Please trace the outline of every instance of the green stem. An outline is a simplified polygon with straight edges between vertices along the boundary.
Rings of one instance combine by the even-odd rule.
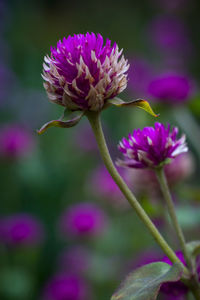
[[[110,174],[124,195],[136,212],[137,214],[148,229],[156,241],[160,246],[164,252],[169,258],[173,263],[182,263],[168,244],[165,240],[161,235],[144,210],[138,202],[136,198],[132,193],[122,178],[117,171],[113,163],[108,150],[103,132],[100,119],[99,113],[95,112],[88,112],[86,115],[90,123],[94,133],[99,149],[100,153],[105,165],[107,168]],[[188,270],[184,265],[184,273],[187,277],[189,274]]]
[[[192,264],[186,246],[185,238],[182,230],[179,224],[176,214],[174,205],[170,192],[167,182],[166,177],[162,166],[161,168],[157,169],[156,168],[156,173],[161,189],[162,192],[167,205],[168,211],[177,236],[179,241],[180,246],[185,258],[187,264],[190,270],[192,271]]]
[[[200,300],[200,288],[197,271],[196,272],[196,267],[193,267],[192,260],[191,262],[190,256],[187,250],[185,238],[182,230],[179,224],[176,214],[174,205],[169,188],[164,171],[163,167],[156,170],[156,174],[165,200],[167,205],[169,214],[177,236],[179,241],[180,246],[185,258],[187,265],[191,272],[192,276],[188,282],[187,283],[193,294],[195,298],[195,299]]]

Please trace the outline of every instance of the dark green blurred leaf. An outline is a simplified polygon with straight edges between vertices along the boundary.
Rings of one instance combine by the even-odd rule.
[[[180,279],[182,272],[182,266],[179,264],[175,264],[172,266],[162,262],[159,262],[150,264],[144,266],[131,273],[125,280],[122,284],[118,291],[112,296],[111,300],[156,300],[161,284],[165,282],[170,282],[177,281]]]

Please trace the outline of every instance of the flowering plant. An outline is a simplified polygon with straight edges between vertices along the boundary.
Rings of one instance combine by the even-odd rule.
[[[147,127],[142,130],[134,130],[132,135],[120,142],[119,149],[124,154],[124,160],[118,161],[118,165],[130,168],[149,168],[155,171],[164,198],[166,203],[183,257],[179,255],[171,248],[166,240],[160,233],[116,169],[110,156],[106,143],[100,121],[100,112],[112,104],[116,106],[137,106],[156,116],[147,101],[141,99],[129,102],[125,102],[115,97],[126,88],[128,64],[115,42],[111,47],[111,41],[107,39],[104,47],[102,35],[88,34],[81,34],[67,37],[57,43],[57,48],[51,48],[51,56],[46,56],[43,73],[44,84],[49,100],[65,107],[65,113],[61,119],[51,121],[43,126],[38,132],[42,133],[48,128],[53,126],[66,128],[76,125],[84,114],[87,117],[91,125],[105,166],[121,191],[170,261],[155,262],[145,265],[131,273],[111,299],[116,300],[136,300],[156,299],[161,288],[171,282],[183,282],[186,289],[191,291],[196,299],[200,299],[200,285],[197,270],[196,257],[199,252],[200,246],[200,241],[191,242],[187,244],[175,212],[174,205],[167,183],[163,167],[177,156],[188,151],[184,135],[177,140],[178,129],[174,127],[170,133],[170,126],[166,127],[160,123],[155,123],[155,128]],[[83,232],[94,230],[96,221],[102,220],[102,215],[95,210],[96,219],[91,219],[91,207],[87,207],[86,211],[72,210],[67,217],[67,230]],[[76,113],[73,119],[69,117],[72,113]]]

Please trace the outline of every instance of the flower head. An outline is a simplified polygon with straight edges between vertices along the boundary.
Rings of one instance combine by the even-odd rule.
[[[63,234],[68,234],[72,236],[95,236],[101,233],[104,228],[105,228],[106,218],[102,210],[97,206],[93,204],[87,203],[79,204],[73,205],[66,210],[62,216],[60,222],[60,228]]]
[[[182,153],[187,152],[188,148],[185,142],[185,138],[184,134],[180,139],[177,140],[178,128],[174,127],[170,133],[170,124],[165,128],[164,124],[159,123],[155,123],[155,127],[145,127],[143,130],[139,129],[133,131],[133,134],[129,134],[128,139],[124,138],[122,140],[119,144],[119,150],[123,153],[125,160],[118,160],[117,165],[133,168],[155,168],[167,163],[172,159]]]
[[[51,56],[45,56],[44,60],[42,76],[44,80],[44,84],[49,100],[65,107],[64,115],[59,119],[48,122],[42,126],[38,132],[40,134],[44,132],[49,128],[54,126],[57,127],[68,128],[74,126],[79,122],[83,115],[93,112],[98,112],[112,104],[118,107],[127,106],[136,106],[141,108],[156,117],[147,100],[139,99],[127,102],[115,97],[127,87],[127,72],[129,68],[128,61],[122,56],[122,50],[119,51],[118,45],[115,43],[111,46],[111,41],[107,38],[104,44],[103,38],[100,34],[88,33],[85,34],[75,34],[66,38],[65,37],[57,43],[57,47],[51,47]]]
[[[191,93],[191,81],[185,76],[181,74],[169,73],[165,73],[154,78],[149,84],[148,91],[151,96],[157,100],[173,104],[176,104],[185,102],[189,97]]]
[[[53,277],[47,284],[44,290],[43,298],[41,299],[48,300],[84,300],[88,299],[88,289],[85,283],[79,276],[68,274],[58,274]]]
[[[44,86],[47,92],[50,101],[51,101],[66,107],[71,110],[85,110],[98,111],[102,109],[107,99],[110,99],[114,97],[125,89],[127,84],[127,77],[126,73],[129,67],[127,60],[124,59],[124,56],[120,57],[122,53],[115,42],[112,46],[111,41],[107,39],[104,46],[103,37],[99,34],[95,35],[94,33],[87,33],[85,34],[75,34],[66,38],[65,37],[57,43],[57,47],[51,47],[51,56],[46,56],[43,71]]]
[[[15,214],[17,215],[13,215],[6,217],[2,218],[0,221],[0,241],[6,244],[14,246],[32,246],[36,245],[40,243],[43,237],[44,230],[42,225],[37,219],[30,215],[26,214]]]

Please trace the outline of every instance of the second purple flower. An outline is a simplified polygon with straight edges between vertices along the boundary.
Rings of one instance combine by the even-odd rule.
[[[146,127],[143,129],[138,129],[133,131],[133,134],[129,134],[128,139],[124,138],[122,140],[119,144],[119,150],[124,154],[124,160],[118,160],[117,163],[120,166],[135,168],[155,168],[167,163],[174,158],[180,154],[188,151],[184,135],[178,139],[177,136],[178,132],[178,128],[174,127],[170,133],[170,124],[166,127],[160,123],[155,123],[155,127]]]

